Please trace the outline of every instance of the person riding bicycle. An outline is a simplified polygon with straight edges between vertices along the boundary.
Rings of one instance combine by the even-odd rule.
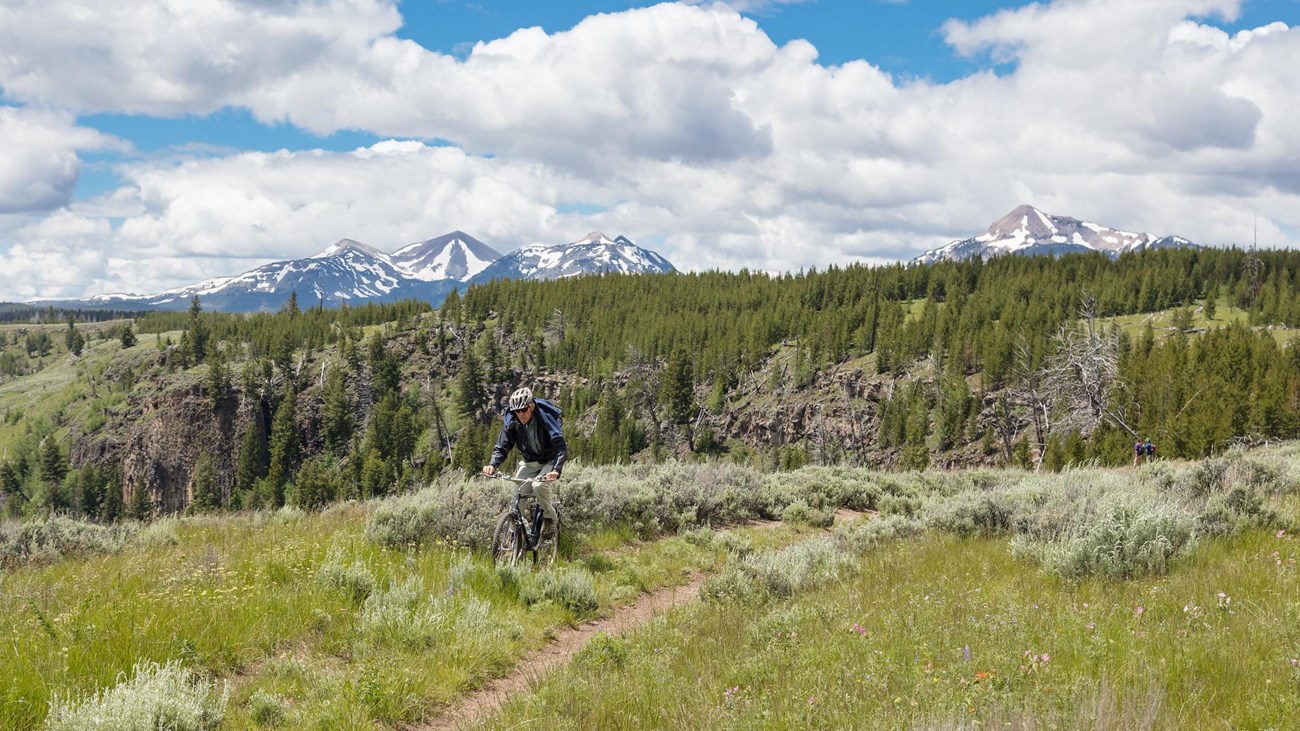
[[[555,536],[556,512],[551,500],[551,491],[547,483],[559,479],[567,456],[567,446],[562,431],[561,410],[547,399],[535,398],[529,387],[521,387],[510,396],[504,422],[488,464],[481,469],[484,475],[493,476],[513,447],[517,448],[523,460],[516,473],[516,479],[530,479],[540,476],[540,480],[524,483],[519,493],[528,497],[534,495],[543,512],[541,540],[550,540]]]

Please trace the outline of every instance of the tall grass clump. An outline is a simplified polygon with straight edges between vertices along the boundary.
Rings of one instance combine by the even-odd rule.
[[[98,729],[110,731],[212,731],[219,727],[224,716],[229,696],[228,687],[218,693],[212,682],[199,677],[173,660],[165,664],[143,663],[135,665],[130,679],[87,698],[54,697],[44,728],[48,731],[84,731]]]
[[[75,520],[66,516],[54,515],[25,522],[7,521],[0,523],[0,568],[13,568],[24,565],[52,563],[66,557],[87,557],[93,555],[115,553],[121,550],[138,530],[138,524],[132,522],[106,526]]]

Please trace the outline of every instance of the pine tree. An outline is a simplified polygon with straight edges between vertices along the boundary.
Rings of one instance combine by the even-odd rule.
[[[137,343],[137,338],[135,334],[131,323],[128,322],[123,328],[119,337],[122,349],[133,347]]]
[[[220,508],[223,502],[221,492],[221,487],[218,481],[211,454],[205,450],[200,455],[194,467],[191,509],[195,512],[211,512]]]
[[[235,491],[242,496],[251,495],[258,481],[266,475],[269,459],[265,443],[261,436],[256,417],[247,424],[243,433],[235,475]]]
[[[352,408],[342,369],[336,365],[331,367],[327,375],[323,395],[321,431],[325,449],[329,454],[342,455],[351,439],[353,430],[353,417]]]
[[[231,388],[231,381],[228,367],[223,354],[218,349],[209,360],[209,368],[206,382],[210,405],[215,410],[220,409],[227,399]]]
[[[270,437],[270,465],[267,475],[274,507],[278,508],[284,505],[284,490],[293,473],[299,456],[300,438],[295,416],[296,406],[296,395],[289,389],[275,412]]]
[[[41,445],[40,469],[42,480],[51,485],[57,485],[62,482],[68,471],[68,464],[53,435],[45,437]]]
[[[115,470],[111,470],[105,479],[104,498],[102,516],[106,522],[116,522],[122,515],[124,509],[122,488],[120,478]]]
[[[693,367],[689,356],[683,348],[677,348],[665,367],[661,395],[661,401],[670,422],[677,424],[687,424],[694,415],[695,408],[693,389]]]
[[[82,353],[84,348],[85,342],[84,338],[76,327],[73,320],[69,318],[68,327],[65,333],[65,345],[68,351],[74,355],[79,357]]]
[[[189,335],[189,350],[187,357],[190,364],[198,364],[204,362],[207,352],[209,337],[208,327],[202,316],[202,307],[198,295],[194,295],[190,305],[188,327],[186,331]]]
[[[461,414],[469,419],[479,419],[488,406],[489,396],[483,377],[479,360],[471,350],[467,348],[458,381],[458,392],[457,407]]]
[[[142,485],[136,485],[132,491],[130,504],[127,513],[128,517],[136,520],[147,521],[153,516],[153,501],[148,488]]]

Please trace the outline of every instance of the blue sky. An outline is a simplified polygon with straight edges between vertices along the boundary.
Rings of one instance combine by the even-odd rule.
[[[1290,119],[1300,95],[1300,0],[1058,0],[1041,2],[829,0],[657,4],[624,2],[401,2],[390,0],[216,0],[178,14],[161,0],[124,0],[111,8],[86,0],[0,7],[0,136],[0,272],[0,300],[160,289],[245,270],[268,260],[309,255],[346,236],[386,250],[460,228],[504,251],[529,243],[563,243],[597,229],[651,243],[682,269],[739,268],[785,271],[834,263],[897,261],[976,232],[1020,203],[1125,229],[1182,235],[1214,246],[1240,242],[1258,216],[1263,244],[1300,245],[1300,133]]]

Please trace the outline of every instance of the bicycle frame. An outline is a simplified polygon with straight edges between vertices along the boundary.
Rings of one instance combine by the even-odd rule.
[[[498,517],[493,533],[490,549],[496,563],[515,565],[525,552],[531,552],[534,564],[552,565],[558,551],[559,531],[562,520],[560,514],[560,501],[557,497],[552,503],[556,510],[555,538],[548,542],[543,542],[541,536],[543,511],[535,496],[522,495],[522,487],[526,484],[535,482],[535,478],[514,478],[497,473],[488,477],[509,481],[515,485],[515,496],[510,508]],[[526,519],[520,504],[526,500],[532,501],[532,506]]]

